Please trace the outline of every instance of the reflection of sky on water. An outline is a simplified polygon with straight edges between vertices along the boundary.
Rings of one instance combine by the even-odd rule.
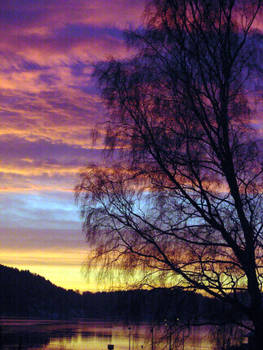
[[[108,344],[114,344],[114,350],[129,350],[129,330],[127,324],[105,322],[67,321],[33,320],[15,319],[0,319],[1,333],[1,341],[0,348],[4,350],[16,349],[31,350],[107,350]],[[185,338],[184,350],[209,350],[216,349],[208,328],[202,327],[192,328],[190,336],[187,336],[187,331],[184,332],[184,340]],[[130,325],[130,350],[151,350],[151,327],[149,324],[139,325],[133,325]],[[158,345],[157,338],[164,329],[164,325],[161,329],[156,326],[154,328],[154,336],[155,350],[159,350],[168,349],[168,335],[164,336],[162,342]],[[184,347],[178,345],[174,347],[178,350]],[[175,331],[173,337],[177,336]],[[181,333],[181,340],[183,334]]]

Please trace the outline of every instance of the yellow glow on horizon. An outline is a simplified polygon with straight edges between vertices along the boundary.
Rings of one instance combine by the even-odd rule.
[[[65,250],[64,249],[60,251],[52,250],[31,250],[27,251],[23,250],[20,251],[2,250],[0,254],[0,264],[21,270],[28,270],[45,278],[57,286],[67,289],[79,290],[80,292],[87,291],[95,292],[99,290],[96,281],[95,274],[90,273],[88,281],[85,275],[85,263],[88,254],[87,250],[69,249]]]
[[[99,274],[100,266],[86,267],[84,263],[88,261],[89,253],[87,249],[65,249],[57,250],[53,249],[33,250],[18,250],[14,251],[10,250],[2,250],[0,254],[0,264],[20,270],[27,270],[33,273],[38,274],[57,286],[66,289],[79,290],[77,291],[83,292],[87,291],[94,292],[113,290],[126,289],[127,285],[121,280],[117,278],[113,281],[111,278],[111,274],[118,275],[118,268],[107,272],[107,278],[103,275]]]
[[[88,283],[84,276],[83,267],[79,266],[75,266],[47,265],[30,265],[18,264],[15,263],[11,264],[3,264],[6,266],[19,269],[20,270],[27,270],[34,274],[38,274],[57,286],[62,288],[67,289],[77,290],[81,292],[89,291],[94,292],[98,291],[97,285],[95,281],[90,277]]]

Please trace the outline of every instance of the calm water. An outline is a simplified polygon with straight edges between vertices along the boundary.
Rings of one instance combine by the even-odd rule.
[[[0,319],[1,333],[0,347],[2,350],[21,349],[40,350],[106,350],[109,344],[114,344],[114,350],[151,350],[153,341],[154,350],[168,349],[170,341],[173,349],[196,350],[212,350],[216,349],[216,342],[213,338],[213,333],[204,327],[196,327],[191,329],[191,331],[186,330],[182,331],[177,330],[171,335],[166,327],[153,327],[153,336],[151,330],[151,326],[147,324],[135,325],[127,325],[119,323],[102,322],[78,320],[74,321],[62,321],[15,319]]]

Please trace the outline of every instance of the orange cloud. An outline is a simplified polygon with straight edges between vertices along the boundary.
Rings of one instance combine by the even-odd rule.
[[[126,48],[121,33],[122,29],[138,25],[144,4],[142,0],[97,0],[25,1],[15,0],[1,3],[0,22],[0,57],[1,61],[0,74],[0,185],[1,228],[0,232],[1,250],[1,263],[39,273],[57,284],[67,288],[94,289],[95,282],[88,285],[80,272],[81,266],[88,254],[84,239],[81,235],[81,226],[72,191],[78,180],[78,171],[88,163],[100,161],[103,142],[105,113],[98,95],[96,85],[91,77],[92,63],[116,54],[121,60],[129,57],[133,53]],[[96,145],[92,144],[91,133],[94,127],[101,135]]]

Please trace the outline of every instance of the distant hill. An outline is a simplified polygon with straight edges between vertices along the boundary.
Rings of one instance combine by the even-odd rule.
[[[192,292],[186,292],[179,289],[169,290],[169,289],[141,290],[94,293],[87,292],[81,295],[71,290],[66,290],[56,286],[41,276],[24,271],[0,265],[0,316],[7,316],[40,317],[57,319],[64,318],[80,317],[102,319],[111,319],[127,321],[140,321],[161,322],[165,319],[169,320],[173,322],[178,318],[186,321],[196,319],[208,320],[223,317],[229,318],[230,310],[213,299],[207,298],[199,294]]]
[[[56,286],[44,278],[36,274],[33,274],[28,271],[20,271],[17,269],[0,265],[0,312],[2,316],[14,315],[19,316],[49,317],[52,318],[81,316],[81,306],[82,298],[79,294]]]

